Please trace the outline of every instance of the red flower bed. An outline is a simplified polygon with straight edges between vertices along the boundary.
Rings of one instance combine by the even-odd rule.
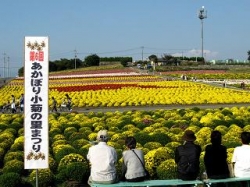
[[[126,87],[130,87],[147,88],[176,88],[179,86],[163,87],[162,87],[154,85],[147,85],[129,84],[101,84],[97,85],[88,85],[76,86],[58,87],[53,87],[50,89],[55,89],[60,92],[67,92],[82,91],[86,91],[91,90],[96,91],[94,90],[110,89],[108,90],[115,89],[120,89]]]

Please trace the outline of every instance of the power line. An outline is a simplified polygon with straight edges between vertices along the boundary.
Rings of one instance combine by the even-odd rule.
[[[190,50],[192,49],[182,48],[172,48],[168,49],[143,46],[139,47],[136,47],[127,49],[110,51],[98,52],[77,52],[78,58],[80,57],[78,56],[87,55],[96,54],[100,56],[102,56],[108,54],[113,54],[112,56],[117,53],[117,55],[122,56],[133,56],[137,55],[138,57],[136,58],[140,58],[139,56],[141,55],[141,59],[143,59],[145,54],[153,55],[151,54],[160,55],[167,54],[182,53]],[[54,56],[53,57],[61,55],[68,56],[74,55],[75,60],[76,58],[76,50],[69,50],[69,51],[58,53],[51,54],[50,56]],[[130,53],[126,53],[129,52],[135,51],[137,50],[139,52]],[[161,51],[163,52],[160,52]],[[169,52],[170,51],[172,52]]]
[[[143,47],[146,49],[158,50],[167,51],[187,51],[192,49],[182,48],[173,48],[169,49],[157,48],[147,47]]]
[[[138,49],[141,49],[139,48],[133,48],[129,49],[121,50],[117,51],[113,51],[101,52],[95,52],[95,54],[104,54],[114,53],[118,53],[130,51]],[[80,52],[77,54],[94,54],[93,52],[91,53],[85,53],[87,52],[84,53]]]
[[[64,54],[70,54],[74,53],[74,50],[70,51],[57,53],[52,54],[54,53],[51,54],[50,52],[50,56],[56,56]]]

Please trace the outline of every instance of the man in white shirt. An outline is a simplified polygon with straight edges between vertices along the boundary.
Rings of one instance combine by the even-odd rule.
[[[233,157],[232,158],[232,162],[234,165],[234,173],[235,177],[250,177],[250,144],[249,146],[250,140],[250,132],[242,132],[241,136],[242,146],[239,146],[234,149]]]
[[[100,183],[109,184],[118,182],[117,179],[115,164],[117,161],[117,154],[114,148],[110,146],[107,145],[108,137],[108,135],[107,130],[102,130],[98,132],[97,137],[98,144],[93,146],[89,148],[89,151],[87,155],[87,158],[90,162],[91,167],[91,171],[88,183],[90,184],[93,183]]]

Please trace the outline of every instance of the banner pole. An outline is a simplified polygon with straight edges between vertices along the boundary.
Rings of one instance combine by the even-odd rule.
[[[38,187],[38,169],[36,169],[36,187]]]

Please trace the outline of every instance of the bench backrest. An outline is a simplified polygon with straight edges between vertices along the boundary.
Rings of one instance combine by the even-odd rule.
[[[121,182],[113,184],[97,184],[95,183],[90,186],[93,187],[106,187],[104,186],[113,187],[135,187],[139,186],[143,187],[156,186],[170,186],[177,185],[192,184],[194,185],[203,184],[203,182],[199,180],[185,181],[178,179],[174,179],[172,180],[149,180],[141,182]]]

